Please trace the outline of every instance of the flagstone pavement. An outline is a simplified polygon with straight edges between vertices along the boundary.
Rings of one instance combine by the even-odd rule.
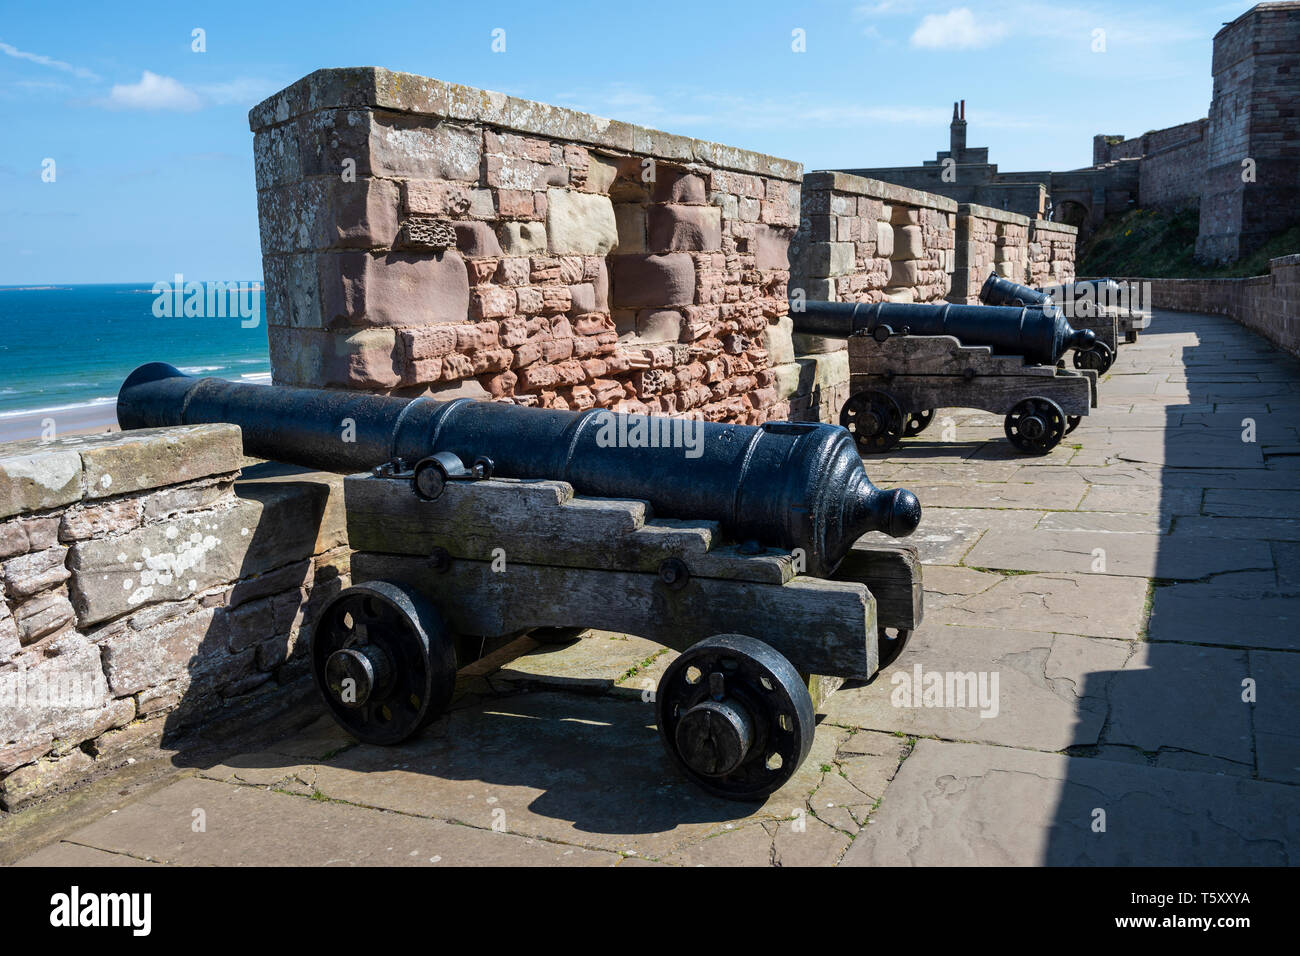
[[[1101,405],[1047,457],[1014,454],[995,415],[960,409],[939,410],[927,433],[865,463],[873,482],[912,489],[926,508],[916,540],[925,563],[926,619],[899,660],[871,682],[843,687],[823,707],[812,753],[787,785],[759,807],[710,799],[677,776],[659,744],[648,692],[673,653],[637,637],[597,632],[568,647],[541,647],[526,639],[463,674],[454,710],[410,743],[389,749],[358,745],[326,718],[280,742],[215,763],[176,768],[160,782],[98,809],[22,861],[29,864],[778,865],[1296,864],[1300,856],[1300,363],[1224,317],[1158,311],[1138,343],[1124,347],[1100,386]],[[902,706],[899,697],[933,673],[974,672],[998,681],[994,707]]]

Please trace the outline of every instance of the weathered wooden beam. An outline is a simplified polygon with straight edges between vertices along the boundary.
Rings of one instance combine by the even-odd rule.
[[[429,597],[453,631],[492,637],[534,627],[588,627],[638,635],[679,650],[716,633],[742,633],[766,642],[780,652],[802,673],[868,680],[878,670],[877,602],[864,584],[801,576],[781,585],[693,576],[680,590],[669,587],[656,574],[521,563],[506,559],[505,564],[457,559],[440,572],[423,557],[358,552],[352,556],[353,581],[389,580],[407,583]]]

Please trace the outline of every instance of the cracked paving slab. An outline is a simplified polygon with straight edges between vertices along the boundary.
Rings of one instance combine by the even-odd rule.
[[[428,866],[433,865],[616,865],[620,860],[619,854],[536,840],[501,832],[357,806],[192,777],[180,780],[66,836],[63,841],[140,859],[178,865]]]
[[[1300,824],[1294,787],[1231,776],[1162,769],[1110,761],[981,745],[921,740],[899,771],[872,822],[847,851],[841,865],[868,866],[913,865],[1017,866],[1142,865],[1294,865]]]
[[[1141,643],[1118,672],[1087,674],[1087,682],[1104,683],[1109,708],[1103,743],[1132,746],[1149,753],[1168,748],[1214,757],[1225,762],[1224,768],[1247,774],[1253,771],[1252,704],[1243,699],[1243,681],[1253,676],[1245,651],[1187,645]]]
[[[967,554],[963,562],[969,566],[1007,570],[1084,572],[1152,578],[1194,580],[1229,571],[1272,569],[1272,553],[1265,542],[1179,534],[1177,530],[1167,535],[1033,530],[1017,533],[989,531]]]
[[[930,609],[925,619],[929,623],[964,625],[975,627],[1054,632],[1129,640],[1138,633],[1144,620],[1147,583],[1143,579],[1097,574],[1036,573],[1010,576],[991,575],[997,579],[976,593]]]
[[[826,723],[848,727],[1047,750],[1097,743],[1106,717],[1108,680],[1121,669],[1131,652],[1131,643],[1098,638],[1007,629],[932,624],[928,621],[913,635],[905,655],[869,683],[844,686],[826,702]],[[985,674],[986,701],[997,705],[981,707],[977,694],[958,699],[956,675],[975,675],[976,683]],[[952,695],[927,694],[926,675],[954,675]]]

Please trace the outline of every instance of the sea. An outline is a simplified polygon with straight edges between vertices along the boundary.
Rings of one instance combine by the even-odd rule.
[[[111,422],[117,390],[131,370],[148,361],[165,361],[190,374],[253,382],[270,382],[270,373],[264,299],[258,282],[252,301],[256,322],[238,317],[156,317],[153,284],[124,283],[30,287],[0,286],[0,434],[24,427],[17,424],[47,414],[60,418]]]

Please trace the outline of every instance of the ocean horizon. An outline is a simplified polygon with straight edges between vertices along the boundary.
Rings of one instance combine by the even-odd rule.
[[[166,317],[155,316],[155,283],[0,285],[0,433],[11,432],[18,421],[49,415],[61,431],[60,418],[111,422],[115,417],[112,407],[122,380],[136,367],[148,361],[165,361],[190,374],[257,382],[271,381],[264,302],[260,280],[244,280],[258,287],[251,295],[255,324],[238,316],[171,316],[169,307],[159,307]],[[102,416],[94,412],[102,405]]]

